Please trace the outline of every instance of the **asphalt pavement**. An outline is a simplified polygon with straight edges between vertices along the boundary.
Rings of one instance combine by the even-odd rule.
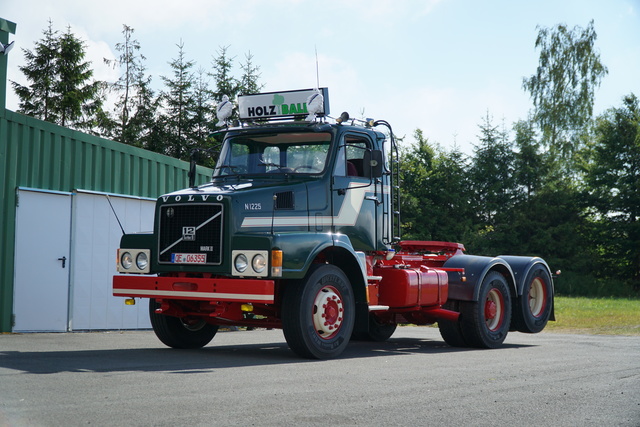
[[[339,359],[319,361],[300,359],[289,350],[280,330],[220,332],[207,347],[197,350],[175,350],[164,347],[151,331],[0,335],[0,426],[343,426],[548,426],[640,426],[640,337],[601,336],[546,333],[531,335],[510,332],[503,348],[492,350],[455,349],[445,345],[435,327],[401,327],[387,343],[352,342]]]

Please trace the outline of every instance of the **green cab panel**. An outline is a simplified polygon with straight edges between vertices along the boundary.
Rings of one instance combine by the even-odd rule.
[[[289,278],[296,279],[304,277],[309,267],[315,258],[325,249],[334,246],[334,239],[332,234],[328,233],[278,233],[273,236],[273,248],[282,250],[283,254],[283,278]]]

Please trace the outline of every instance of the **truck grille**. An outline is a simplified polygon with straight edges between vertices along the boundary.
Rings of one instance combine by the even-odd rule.
[[[222,243],[223,209],[222,204],[190,204],[186,205],[165,205],[160,207],[158,263],[197,264],[218,265],[222,263]]]

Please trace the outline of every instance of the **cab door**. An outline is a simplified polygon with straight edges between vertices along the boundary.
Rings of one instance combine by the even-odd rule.
[[[343,135],[339,145],[332,180],[332,232],[348,235],[355,250],[375,250],[378,239],[378,205],[370,175],[371,170],[370,166],[365,165],[365,159],[369,157],[372,147],[372,142],[368,135],[364,133],[352,132]]]

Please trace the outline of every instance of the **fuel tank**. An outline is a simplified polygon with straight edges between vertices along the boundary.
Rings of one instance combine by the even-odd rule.
[[[396,308],[440,305],[447,301],[448,294],[448,277],[445,271],[422,266],[413,268],[396,268],[390,267],[374,268],[374,275],[382,277],[379,286],[379,297],[378,304]]]

